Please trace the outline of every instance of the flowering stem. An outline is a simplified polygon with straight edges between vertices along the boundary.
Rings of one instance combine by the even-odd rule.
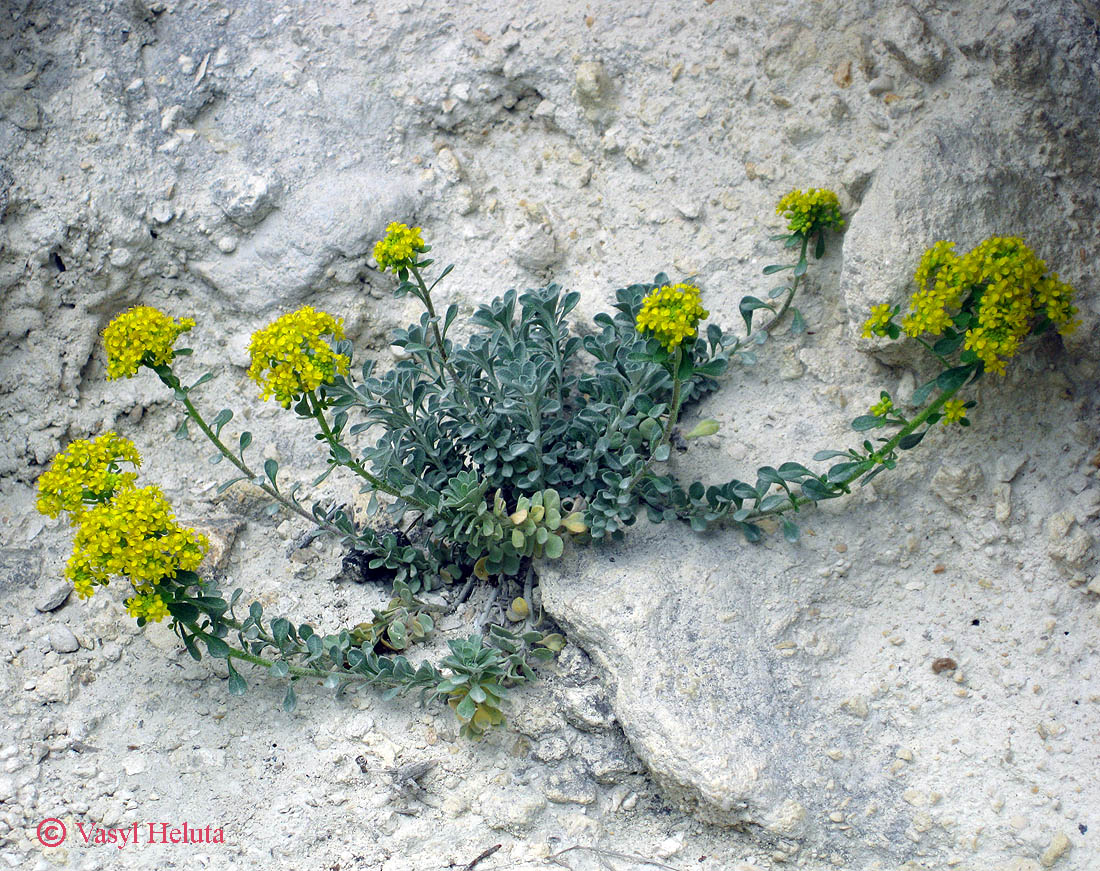
[[[960,385],[951,389],[944,391],[917,416],[905,426],[880,448],[860,463],[859,467],[843,479],[830,485],[835,490],[846,491],[847,487],[870,470],[895,450],[902,439],[916,431],[932,415],[937,411],[965,385]],[[754,513],[745,519],[746,523],[768,516],[778,515],[814,501],[804,496],[792,496],[791,501],[772,509]]]
[[[485,427],[485,421],[480,409],[474,402],[465,385],[459,378],[447,356],[444,339],[438,325],[438,318],[430,296],[431,290],[426,284],[415,264],[410,264],[409,269],[416,281],[421,292],[420,297],[427,310],[438,349],[441,362],[467,407],[474,415],[481,426]]]
[[[267,668],[274,666],[275,661],[227,645],[229,658],[236,659]],[[289,674],[298,677],[314,678],[324,680],[332,673],[323,669],[304,667],[287,663]],[[378,677],[359,674],[353,671],[341,670],[339,676],[341,680],[350,680],[379,683]],[[204,640],[217,638],[192,623],[185,624],[192,635]],[[391,686],[404,685],[397,681],[386,681]]]
[[[682,396],[682,384],[679,374],[683,353],[683,344],[677,346],[672,366],[673,382],[673,395],[665,429],[660,442],[657,447],[650,455],[643,467],[631,480],[626,490],[627,493],[631,492],[648,474],[655,460],[656,454],[661,448],[669,445],[672,432],[678,419]]]
[[[935,351],[932,345],[922,338],[916,335],[915,340],[921,345],[941,363],[945,369],[951,368],[952,364],[942,355]]]
[[[317,422],[320,428],[323,439],[329,444],[331,452],[331,460],[334,464],[346,467],[365,480],[375,489],[401,499],[400,492],[387,484],[372,474],[352,456],[347,460],[342,462],[336,458],[339,454],[338,447],[350,455],[350,451],[342,446],[337,436],[333,433],[326,420],[323,407],[312,390],[307,395],[312,416]],[[427,508],[422,503],[416,502],[417,506],[421,508]],[[415,500],[405,500],[411,502]]]
[[[787,296],[782,306],[771,320],[760,329],[768,332],[780,322],[789,308],[796,294],[802,275],[795,273],[793,280]],[[799,261],[799,265],[805,261],[809,239],[809,235],[803,235]],[[818,232],[824,232],[822,229]]]
[[[182,395],[181,401],[189,417],[224,457],[244,475],[254,482],[269,496],[281,504],[324,530],[342,538],[347,534],[332,524],[323,522],[292,499],[282,493],[266,482],[225,445],[206,422],[181,386],[178,378],[167,365],[150,367],[169,388]]]

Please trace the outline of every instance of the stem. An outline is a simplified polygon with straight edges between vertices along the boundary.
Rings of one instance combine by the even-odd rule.
[[[336,460],[336,449],[340,444],[339,440],[333,433],[326,420],[323,407],[314,393],[310,391],[307,395],[312,415],[319,425],[323,438],[329,445],[332,452],[332,462],[337,465],[345,466],[369,483],[375,490],[379,490],[397,498],[402,498],[399,491],[390,486],[372,474],[359,462],[354,457],[346,463],[341,463]],[[416,501],[417,506],[424,509],[428,506]],[[415,501],[407,498],[408,503]]]
[[[185,395],[182,402],[189,416],[222,455],[232,463],[238,470],[251,479],[268,495],[286,507],[330,532],[335,532],[342,536],[345,534],[333,526],[322,524],[311,513],[264,481],[228,448],[213,431],[187,396]]]
[[[479,424],[484,428],[485,422],[480,409],[473,401],[465,385],[459,378],[453,366],[447,357],[444,340],[438,325],[438,318],[430,296],[430,291],[415,264],[410,264],[409,269],[421,291],[421,299],[425,306],[429,316],[442,364],[462,398],[467,408],[476,418]]]
[[[376,675],[364,675],[351,670],[328,671],[320,669],[300,666],[287,663],[289,674],[298,677],[313,678],[323,680],[333,673],[338,674],[341,680],[365,682],[377,685],[382,684],[389,686],[405,686],[403,682],[391,679],[385,680]],[[275,661],[229,646],[229,658],[236,659],[267,668],[271,668]],[[185,624],[193,635],[203,639],[215,637],[191,623]]]
[[[679,373],[683,355],[683,346],[679,345],[673,363],[673,396],[667,424],[661,444],[668,445],[670,441],[672,432],[678,420],[682,396],[682,384]]]
[[[844,489],[875,466],[879,458],[888,456],[905,436],[912,434],[918,428],[949,399],[957,393],[964,385],[942,393],[917,416],[897,433],[887,442],[844,479],[831,485],[836,488]],[[769,510],[755,513],[745,520],[749,522],[763,517],[777,515],[814,501],[804,496],[797,496],[785,504]]]
[[[940,362],[944,367],[946,369],[951,368],[952,364],[945,357],[934,350],[933,346],[921,337],[912,337]]]
[[[193,420],[207,438],[230,463],[251,480],[266,494],[287,508],[293,511],[323,530],[342,539],[348,534],[333,524],[321,521],[295,501],[282,493],[265,481],[225,445],[206,422],[187,394],[183,393],[182,403],[186,410],[189,418]],[[182,391],[179,381],[168,366],[151,367],[168,387],[175,391]]]
[[[780,309],[770,321],[760,329],[769,332],[775,327],[784,316],[791,304],[797,291],[802,275],[794,275],[792,285],[784,302]],[[805,235],[802,240],[799,263],[805,262],[809,237]]]
[[[636,485],[647,476],[652,466],[656,452],[662,446],[667,446],[670,441],[672,432],[678,419],[681,402],[681,380],[679,376],[679,371],[683,353],[683,346],[679,345],[676,350],[672,368],[673,380],[673,396],[665,430],[657,449],[652,452],[641,470],[631,480],[626,492],[631,493]]]

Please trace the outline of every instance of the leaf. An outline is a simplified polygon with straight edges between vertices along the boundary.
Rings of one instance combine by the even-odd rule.
[[[174,435],[177,440],[189,440],[188,419],[184,417],[179,426],[175,431]]]
[[[914,392],[910,400],[911,404],[915,406],[919,406],[923,404],[930,395],[936,384],[936,378],[918,387]]]
[[[545,555],[552,560],[561,557],[564,548],[564,544],[562,538],[555,534],[550,534],[545,545]]]
[[[754,311],[763,308],[773,311],[772,306],[756,297],[752,296],[747,296],[742,298],[739,304],[739,310],[745,322],[747,331],[751,332],[752,315]]]
[[[663,443],[656,448],[653,454],[654,461],[663,462],[668,460],[670,453],[670,447],[667,443]]]
[[[783,536],[789,543],[796,543],[800,537],[800,531],[798,526],[788,518],[784,518],[782,525]]]
[[[848,462],[834,465],[828,470],[827,479],[830,483],[840,483],[845,481],[858,469],[865,465],[861,462]]]
[[[210,656],[218,658],[228,659],[231,649],[227,643],[221,639],[213,636],[207,636],[203,638]]]
[[[247,480],[249,476],[238,476],[220,484],[216,489],[216,493],[220,495],[230,488],[234,484],[243,480]]]
[[[223,428],[233,417],[233,413],[231,409],[225,408],[220,411],[211,423],[212,428],[214,429],[215,435],[220,437],[220,434]]]
[[[785,264],[783,265],[777,264],[765,266],[762,271],[764,275],[770,275],[782,271],[795,269],[795,264]]]
[[[815,258],[820,259],[824,256],[826,249],[824,230],[819,230],[817,236],[815,248]]]
[[[827,499],[836,498],[839,494],[835,492],[817,478],[811,478],[802,482],[801,486],[802,494],[813,501],[822,501]]]
[[[887,421],[883,418],[872,415],[860,415],[851,422],[852,429],[856,431],[865,431],[883,427]]]
[[[918,445],[922,440],[927,431],[927,430],[917,433],[912,433],[903,437],[898,443],[898,448],[901,450],[908,450]]]
[[[193,390],[209,381],[213,378],[213,373],[205,373],[195,382],[194,382],[188,390],[189,391]]]
[[[290,684],[284,697],[283,704],[284,712],[291,713],[297,708],[297,697],[292,683]]]
[[[963,386],[975,369],[972,364],[962,366],[954,367],[943,372],[935,379],[935,386],[942,391],[948,392]]]
[[[758,511],[765,512],[771,511],[784,505],[789,504],[790,498],[786,493],[776,493],[763,498],[758,507]]]
[[[799,309],[792,307],[792,317],[790,329],[791,335],[800,335],[806,331],[807,325]]]
[[[799,277],[806,273],[808,267],[808,263],[805,259],[801,259],[794,268],[794,276]]]
[[[471,719],[474,715],[477,709],[475,703],[467,693],[455,708],[456,714],[461,718],[465,720]]]
[[[813,461],[820,462],[840,456],[850,456],[847,452],[835,450],[823,450],[814,454]]]
[[[271,673],[277,678],[281,678],[286,677],[289,673],[289,666],[287,662],[283,660],[278,660],[273,662],[270,668]]]
[[[242,696],[246,694],[247,690],[247,683],[235,669],[230,660],[227,664],[228,668],[228,690],[230,694],[234,696]]]
[[[239,441],[239,448],[242,453],[252,442],[252,435],[250,431],[246,431],[241,433]]]
[[[946,356],[953,353],[961,347],[965,339],[965,334],[960,333],[956,333],[952,335],[946,335],[937,340],[933,346],[935,353]]]
[[[264,463],[264,470],[267,477],[270,481],[273,487],[277,490],[276,476],[278,475],[279,466],[278,462],[272,458],[267,458]]]
[[[683,437],[686,439],[692,439],[715,435],[719,430],[720,426],[718,422],[712,419],[706,419],[701,421],[688,433]]]

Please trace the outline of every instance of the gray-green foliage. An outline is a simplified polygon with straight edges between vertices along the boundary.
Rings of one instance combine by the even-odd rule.
[[[410,357],[378,376],[371,361],[362,365],[359,378],[339,377],[323,391],[333,413],[333,431],[354,436],[371,430],[375,442],[353,457],[343,443],[329,454],[331,463],[360,462],[401,495],[388,509],[395,519],[412,510],[421,513],[420,533],[408,539],[353,529],[345,515],[329,514],[327,519],[346,528],[353,545],[372,554],[372,567],[391,569],[415,589],[471,573],[516,575],[524,557],[561,555],[563,534],[618,538],[640,513],[645,490],[637,486],[668,453],[663,424],[674,387],[666,353],[636,330],[635,320],[645,294],[669,281],[661,274],[652,283],[617,290],[615,312],[595,316],[595,332],[577,336],[567,320],[580,298],[553,285],[521,294],[511,291],[476,310],[471,320],[474,330],[463,345],[448,337],[458,312],[452,305],[437,324],[426,311],[420,322],[398,332],[395,341]],[[704,335],[684,345],[682,401],[691,401],[715,389],[739,343],[711,324]],[[349,343],[338,349],[351,356]],[[433,334],[438,325],[442,348]],[[404,293],[416,287],[405,281]]]

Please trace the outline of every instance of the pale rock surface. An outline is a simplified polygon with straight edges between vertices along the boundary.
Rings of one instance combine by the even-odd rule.
[[[231,869],[321,867],[464,868],[490,844],[503,845],[483,866],[648,867],[655,855],[699,870],[1001,868],[1091,871],[1099,833],[1095,753],[1100,607],[1096,605],[1097,451],[1096,139],[1097,4],[758,0],[690,4],[372,0],[208,3],[204,0],[10,0],[0,16],[0,682],[6,702],[0,729],[0,866],[106,868],[80,849],[42,855],[32,835],[45,816],[124,823],[153,814],[223,825],[232,845],[209,860]],[[738,299],[770,288],[760,269],[777,260],[775,202],[794,186],[837,189],[851,227],[811,269],[798,301],[809,331],[781,331],[694,414],[719,420],[723,429],[674,462],[710,479],[849,443],[848,421],[889,388],[902,404],[928,373],[854,352],[854,336],[870,302],[904,299],[919,252],[944,234],[965,248],[990,233],[1019,232],[1081,292],[1082,330],[1026,352],[1005,378],[982,381],[970,432],[939,430],[874,487],[803,517],[803,544],[747,548],[736,535],[636,530],[623,549],[589,549],[573,567],[589,586],[545,566],[546,597],[593,659],[569,644],[539,682],[514,694],[509,726],[474,746],[460,740],[449,710],[301,686],[298,713],[282,712],[283,686],[260,670],[242,669],[249,695],[227,696],[224,663],[192,662],[165,623],[140,629],[125,614],[120,584],[44,615],[72,545],[68,523],[36,515],[32,482],[65,443],[113,429],[138,442],[143,482],[162,485],[184,523],[217,526],[212,576],[279,613],[334,629],[359,622],[389,594],[378,582],[349,583],[331,541],[302,546],[305,522],[266,515],[267,498],[247,481],[216,493],[231,472],[196,441],[174,441],[180,410],[153,376],[106,383],[99,334],[114,315],[139,302],[198,319],[181,373],[216,375],[195,397],[204,410],[235,409],[226,437],[255,432],[250,458],[279,458],[286,480],[312,481],[325,465],[308,428],[260,399],[245,373],[249,335],[275,314],[306,303],[342,316],[359,361],[392,365],[392,332],[420,315],[373,266],[371,247],[390,219],[421,224],[440,264],[456,263],[437,300],[466,312],[506,290],[551,281],[581,292],[580,316],[606,310],[616,288],[664,272],[701,283],[712,319],[739,330]],[[422,796],[392,801],[390,767],[435,761]],[[190,868],[208,858],[164,850],[120,853],[125,867]],[[949,506],[930,483],[937,470],[975,465],[983,474],[956,481]],[[335,475],[305,498],[355,504],[356,485]],[[49,644],[52,623],[63,621],[82,648],[61,654]],[[704,823],[673,803],[713,820],[753,819],[740,830]],[[447,632],[470,631],[473,607],[457,612]],[[597,847],[637,856],[632,863],[600,856]]]

